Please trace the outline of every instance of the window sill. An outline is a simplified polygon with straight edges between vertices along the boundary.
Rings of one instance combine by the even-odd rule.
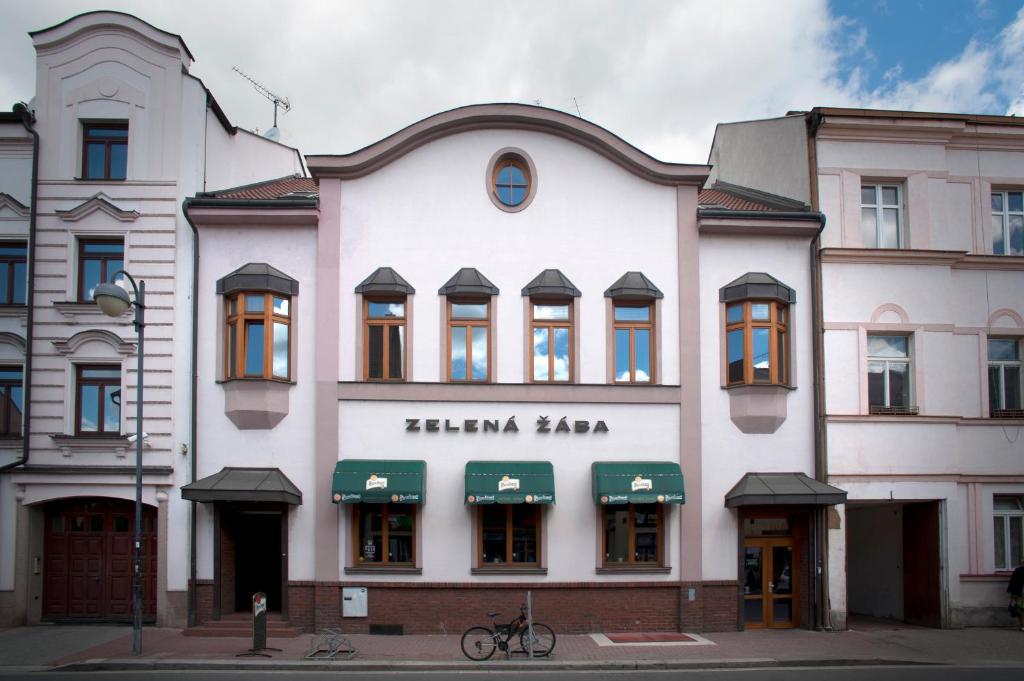
[[[671,567],[665,566],[647,566],[633,565],[621,567],[605,566],[596,568],[596,574],[671,574]]]
[[[535,575],[547,575],[547,568],[501,566],[503,567],[476,567],[471,569],[471,575],[512,575],[516,574]]]
[[[132,443],[129,443],[126,435],[97,434],[93,435],[74,435],[63,434],[50,436],[54,444],[61,452],[64,457],[70,457],[76,453],[89,453],[112,452],[119,458],[125,458],[128,450],[132,448]]]
[[[775,389],[779,389],[791,391],[797,390],[797,387],[793,385],[783,384],[761,383],[735,383],[721,386],[723,390],[729,391],[747,388],[766,390]]]
[[[217,384],[226,385],[237,382],[240,383],[267,383],[283,385],[297,385],[296,380],[277,378],[272,378],[250,376],[215,380]]]
[[[344,574],[391,574],[422,575],[422,568],[409,566],[403,567],[382,565],[378,567],[365,566],[361,567],[345,567]]]
[[[888,407],[877,405],[871,405],[869,408],[869,414],[873,416],[919,416],[919,407],[915,406],[901,407]]]
[[[123,183],[127,181],[127,178],[96,178],[74,177],[74,181],[81,183]]]
[[[70,324],[107,322],[111,324],[128,325],[132,323],[133,312],[131,306],[120,317],[114,318],[103,313],[94,301],[54,301],[53,306],[60,314],[66,318],[66,322]]]

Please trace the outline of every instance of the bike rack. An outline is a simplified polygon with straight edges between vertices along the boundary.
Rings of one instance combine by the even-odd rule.
[[[311,640],[309,647],[304,657],[308,659],[333,659],[337,658],[350,660],[358,653],[347,636],[335,629],[324,629]]]

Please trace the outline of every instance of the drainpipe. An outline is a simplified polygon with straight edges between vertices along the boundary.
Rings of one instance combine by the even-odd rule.
[[[26,308],[26,348],[23,369],[23,391],[22,424],[23,434],[22,455],[19,459],[0,468],[0,472],[25,464],[29,461],[30,450],[31,380],[32,365],[34,306],[34,275],[36,236],[39,151],[40,137],[33,127],[35,120],[34,114],[25,103],[18,103],[13,106],[13,113],[20,115],[23,126],[33,138],[33,145],[27,265]]]
[[[821,214],[821,225],[810,245],[810,259],[812,302],[812,325],[813,399],[814,417],[815,479],[827,485],[827,424],[825,419],[824,394],[823,337],[820,238],[825,225],[825,215]],[[815,607],[814,612],[815,628],[831,630],[828,581],[827,507],[821,507],[815,511],[813,534],[816,578],[815,583]],[[808,171],[810,199],[812,210],[818,211],[819,205],[818,199],[816,134],[822,118],[820,112],[814,111],[807,116]]]
[[[197,388],[198,384],[197,359],[198,335],[197,331],[198,305],[199,233],[189,214],[192,198],[186,198],[182,205],[183,214],[192,231],[193,236],[191,330],[190,369],[191,376],[190,405],[190,443],[191,449],[189,483],[195,482],[197,478]],[[189,627],[197,626],[197,594],[196,590],[197,568],[197,529],[196,502],[192,501],[189,506],[189,552],[190,564],[189,569],[188,606],[187,623]]]

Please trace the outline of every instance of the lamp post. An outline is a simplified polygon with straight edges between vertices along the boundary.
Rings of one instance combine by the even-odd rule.
[[[94,289],[94,300],[105,314],[112,317],[121,317],[131,305],[136,308],[133,323],[138,338],[137,359],[136,439],[135,504],[133,624],[132,655],[142,655],[142,572],[141,549],[142,511],[142,462],[143,440],[143,395],[145,282],[141,280],[137,283],[129,273],[121,269],[111,277],[112,281],[121,273],[130,283],[134,292],[134,302],[130,299],[127,291],[119,285],[112,283],[101,283]]]

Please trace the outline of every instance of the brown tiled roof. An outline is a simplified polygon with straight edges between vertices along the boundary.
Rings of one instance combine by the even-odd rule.
[[[698,204],[703,207],[713,207],[731,210],[754,211],[780,211],[779,207],[773,206],[737,196],[718,189],[710,188],[705,188],[700,191],[698,198]]]
[[[318,191],[318,185],[314,178],[292,176],[209,193],[206,195],[215,198],[264,200],[281,198],[293,193],[311,193],[315,195]]]

